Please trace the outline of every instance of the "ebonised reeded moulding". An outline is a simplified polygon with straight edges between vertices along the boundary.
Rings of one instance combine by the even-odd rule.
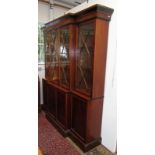
[[[106,63],[107,47],[108,34],[109,22],[114,9],[99,5],[95,5],[74,14],[69,13],[46,24],[44,29],[45,47],[45,79],[43,79],[44,107],[47,119],[65,136],[69,136],[83,151],[87,151],[97,145],[101,144],[101,129],[104,87]]]

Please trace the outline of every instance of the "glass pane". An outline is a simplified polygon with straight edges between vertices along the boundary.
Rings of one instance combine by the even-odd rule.
[[[38,63],[40,64],[44,64],[45,60],[44,59],[45,54],[44,53],[44,42],[43,27],[44,25],[43,24],[39,24],[38,27]]]
[[[70,71],[69,67],[70,63],[69,56],[69,29],[67,28],[65,29],[61,29],[60,32],[60,83],[65,85],[68,86],[69,86],[69,74],[70,76],[69,71]]]
[[[47,50],[46,55],[46,67],[47,77],[49,81],[53,81],[58,82],[58,73],[59,69],[58,60],[58,49],[57,51],[58,43],[58,38],[57,40],[58,35],[57,31],[53,31],[49,33],[47,37],[47,48],[46,52]]]
[[[44,63],[44,45],[42,44],[38,44],[38,62],[40,63]]]
[[[45,44],[44,43],[45,57],[45,75],[46,79],[48,79],[50,66],[50,49],[49,45],[50,39],[50,34],[45,32],[44,34],[44,38]]]
[[[91,92],[92,84],[92,75],[93,67],[92,69],[93,64],[93,60],[94,44],[94,29],[93,22],[92,24],[88,24],[79,26],[79,30],[78,47],[78,51],[76,57],[76,83],[75,87],[79,90],[88,94],[92,93]]]

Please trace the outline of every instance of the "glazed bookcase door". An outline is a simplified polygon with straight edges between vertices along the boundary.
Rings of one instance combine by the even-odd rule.
[[[92,89],[92,83],[93,65],[94,45],[94,24],[93,22],[91,23],[87,23],[79,25],[78,30],[78,46],[76,54],[76,63],[75,88],[76,90],[88,95],[91,95]]]
[[[69,79],[70,75],[70,69],[69,65],[70,67],[69,51],[69,29],[67,26],[66,28],[60,29],[60,84],[65,86],[68,87],[69,87],[70,77]]]
[[[58,32],[55,30],[51,30],[53,31],[48,32],[47,41],[47,45],[48,49],[47,47],[46,60],[46,76],[47,76],[46,78],[50,81],[58,83],[59,77],[59,73],[58,75],[59,69],[58,54],[59,50],[58,52]]]
[[[50,63],[50,45],[49,47],[50,39],[50,33],[44,32],[44,39],[45,45],[44,43],[45,55],[45,75],[46,79],[49,79],[49,75],[50,65],[51,61]]]

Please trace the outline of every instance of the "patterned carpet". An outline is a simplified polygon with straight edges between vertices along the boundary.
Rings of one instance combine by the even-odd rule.
[[[43,113],[41,113],[40,115],[39,113],[38,126],[38,137],[39,147],[42,152],[43,155],[80,155],[80,154],[63,136],[48,122]]]
[[[101,145],[97,147],[86,153],[83,153],[69,138],[65,138],[51,125],[45,117],[44,113],[40,113],[38,119],[38,138],[39,148],[41,151],[43,155],[113,155]]]

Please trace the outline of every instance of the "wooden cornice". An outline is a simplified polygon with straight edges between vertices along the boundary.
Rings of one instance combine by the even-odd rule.
[[[50,26],[56,26],[56,24],[59,28],[59,24],[61,26],[71,23],[73,23],[74,20],[74,23],[78,23],[92,19],[99,18],[103,20],[110,21],[111,17],[112,14],[114,10],[111,8],[97,4],[95,5],[94,5],[88,8],[84,9],[83,10],[76,13],[68,13],[63,16],[62,16],[51,21],[45,24],[45,27],[48,28],[50,27],[51,30],[52,27]],[[59,21],[64,21],[62,22]]]

